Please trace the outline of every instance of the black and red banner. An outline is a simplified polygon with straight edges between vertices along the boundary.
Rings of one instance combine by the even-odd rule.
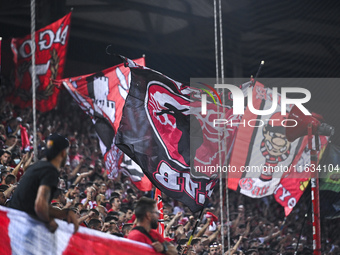
[[[202,176],[195,176],[191,175],[190,163],[194,158],[197,150],[203,142],[203,136],[200,124],[194,115],[190,113],[190,88],[157,72],[147,68],[137,65],[129,59],[125,59],[129,64],[131,72],[131,81],[130,90],[126,100],[121,121],[116,137],[116,145],[139,165],[154,185],[168,196],[184,203],[194,212],[201,210],[210,196],[217,180]],[[195,142],[190,144],[192,137]]]

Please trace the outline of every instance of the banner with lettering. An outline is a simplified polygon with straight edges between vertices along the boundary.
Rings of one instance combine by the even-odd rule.
[[[52,82],[52,79],[61,79],[63,75],[70,29],[71,12],[57,21],[37,31],[35,40],[36,44],[35,65],[36,75],[35,73],[36,84],[32,87],[32,54],[31,35],[28,35],[23,38],[13,38],[11,42],[11,48],[14,56],[13,59],[15,67],[14,92],[6,99],[21,108],[32,107],[32,90],[36,89],[36,106],[37,110],[44,112],[52,110],[56,105],[59,91]]]
[[[204,175],[192,175],[190,164],[194,159],[197,149],[204,143],[203,134],[200,122],[190,110],[190,94],[192,90],[187,86],[151,69],[141,66],[129,59],[123,58],[126,64],[131,69],[131,81],[129,93],[126,100],[116,137],[115,144],[134,161],[141,167],[144,173],[158,189],[168,196],[184,203],[193,213],[201,210],[211,195],[216,184],[216,175],[211,177]]]

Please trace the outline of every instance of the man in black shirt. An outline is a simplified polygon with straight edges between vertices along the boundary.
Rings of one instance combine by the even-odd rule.
[[[47,228],[52,232],[56,230],[58,226],[54,219],[54,218],[65,219],[70,223],[71,221],[74,225],[74,232],[76,232],[78,228],[78,221],[76,215],[72,210],[66,209],[62,210],[52,207],[50,203],[52,199],[52,195],[56,189],[58,184],[59,169],[65,165],[67,157],[69,144],[68,140],[60,135],[56,134],[51,134],[46,141],[46,153],[44,158],[31,166],[27,169],[15,191],[9,205],[9,207],[20,210],[37,217],[41,220],[46,223]]]

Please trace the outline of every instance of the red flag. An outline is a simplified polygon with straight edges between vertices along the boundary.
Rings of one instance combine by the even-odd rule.
[[[32,87],[36,88],[36,104],[37,110],[43,112],[51,110],[56,107],[59,90],[52,84],[52,79],[61,79],[63,74],[70,28],[71,12],[57,21],[37,31],[36,32],[36,85],[32,86],[32,82],[31,77],[32,73],[31,54],[31,35],[28,35],[23,38],[13,38],[11,42],[11,46],[14,57],[15,73],[14,87],[15,87],[13,94],[6,99],[9,101],[23,108],[32,106]]]
[[[288,174],[284,176],[286,178],[281,178],[279,184],[275,190],[274,195],[276,201],[284,207],[285,215],[288,216],[300,198],[307,187],[310,179],[310,174],[311,170],[309,169],[310,165],[310,152],[308,149],[308,138],[309,137],[305,136],[300,147],[300,151],[299,152],[292,163],[293,167]],[[319,159],[324,150],[328,142],[326,136],[320,136],[319,141],[320,146],[320,150],[317,155]]]
[[[288,117],[281,114],[281,100],[278,105],[273,114],[269,115],[257,115],[251,112],[248,107],[243,116],[242,123],[256,122],[261,124],[253,125],[239,125],[239,127],[230,161],[230,166],[237,170],[229,173],[228,186],[231,189],[240,191],[240,193],[253,198],[259,198],[271,195],[284,207],[286,216],[290,213],[300,198],[310,177],[308,172],[305,168],[310,162],[309,152],[305,149],[307,144],[307,137],[301,137],[290,143],[285,135],[286,131],[282,124]],[[273,90],[265,87],[263,84],[256,82],[251,95],[254,109],[269,109],[273,102]],[[325,144],[326,138],[322,136],[321,141],[322,146]],[[293,105],[288,105],[287,110],[288,112]]]
[[[152,184],[143,173],[141,169],[131,159],[124,157],[122,152],[114,145],[114,138],[118,128],[122,115],[122,110],[125,103],[125,99],[129,91],[130,79],[130,70],[123,67],[123,63],[96,73],[94,73],[76,77],[68,78],[62,80],[54,81],[54,84],[59,85],[63,84],[64,86],[75,100],[83,111],[91,117],[98,137],[100,142],[100,146],[104,159],[106,168],[109,172],[108,177],[114,180],[118,175],[119,170],[128,175],[137,188],[143,191],[150,191],[152,188]],[[134,60],[141,65],[145,65],[145,58]]]
[[[28,135],[26,127],[23,127],[21,124],[20,126],[21,142],[22,143],[21,150],[27,151],[26,152],[30,150],[30,144]]]
[[[157,208],[160,213],[159,218],[158,226],[157,230],[164,238],[164,218],[163,207],[162,194],[160,190],[156,188],[155,191],[155,198],[154,198],[157,202]]]

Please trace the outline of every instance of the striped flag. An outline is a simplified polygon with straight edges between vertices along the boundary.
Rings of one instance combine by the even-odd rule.
[[[122,255],[132,255],[136,254],[153,255],[157,254],[152,247],[146,244],[119,237],[80,226],[77,233],[73,235],[73,225],[61,220],[56,220],[58,227],[55,233],[49,232],[44,223],[33,218],[24,212],[0,206],[0,254],[4,255],[19,254],[38,254],[61,255],[73,255],[80,254],[84,255],[101,254],[111,254],[115,251]]]

